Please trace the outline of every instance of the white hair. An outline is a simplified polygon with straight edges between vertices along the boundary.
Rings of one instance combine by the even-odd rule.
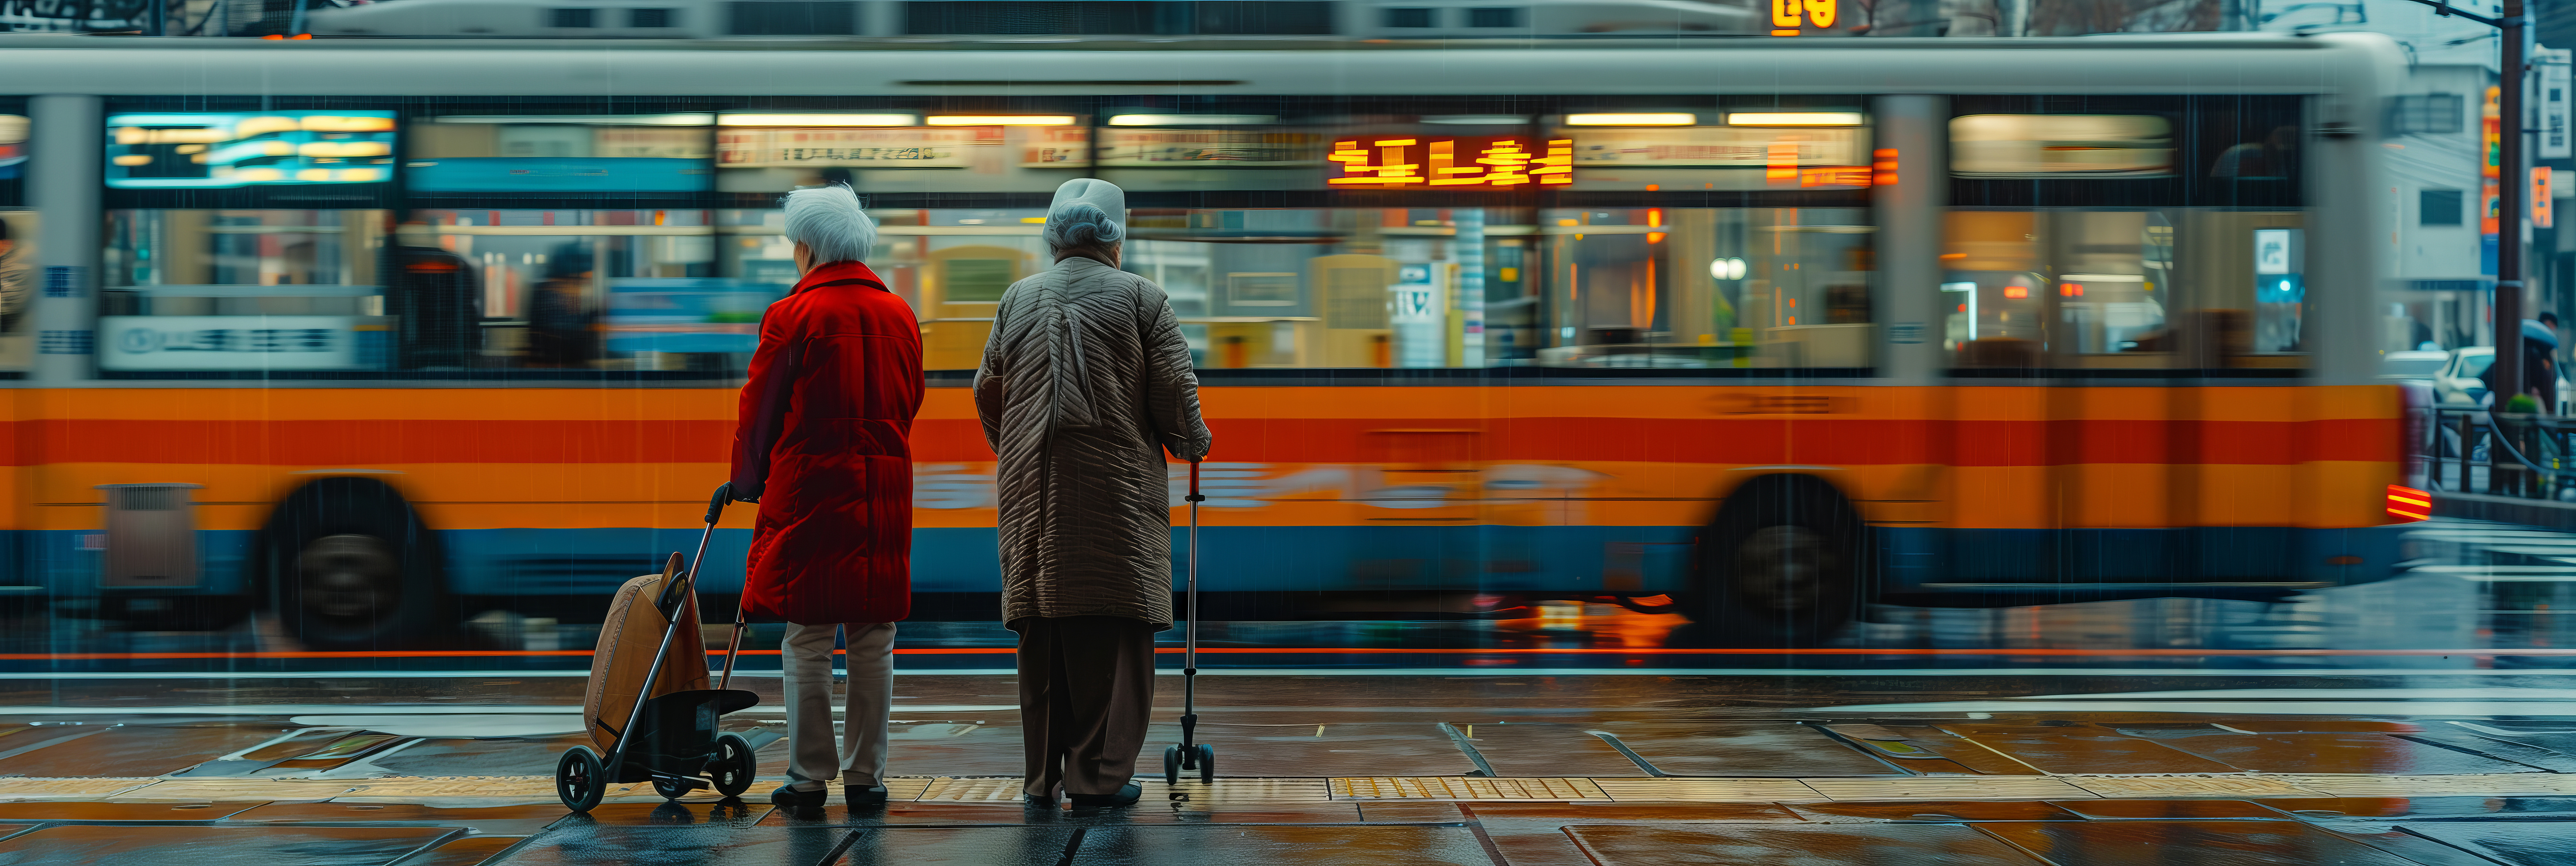
[[[876,224],[865,212],[858,197],[848,185],[835,185],[795,190],[784,198],[784,234],[789,241],[805,243],[817,263],[862,260],[876,242]]]

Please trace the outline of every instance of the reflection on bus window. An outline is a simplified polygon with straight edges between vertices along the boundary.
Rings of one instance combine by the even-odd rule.
[[[34,318],[30,314],[35,296],[35,239],[36,213],[29,211],[0,211],[0,371],[23,371],[29,368],[32,357],[32,346],[28,334]]]
[[[384,245],[385,212],[373,210],[111,210],[97,348],[100,368],[115,372],[182,371],[338,371],[384,369],[391,338],[377,261]]]
[[[1546,245],[1553,345],[1536,353],[1541,363],[1621,367],[1853,368],[1870,366],[1872,337],[1870,306],[1873,228],[1866,210],[1821,208],[1649,209],[1544,211],[1538,230]]]
[[[1954,210],[1946,216],[1941,301],[1945,315],[1942,341],[1960,367],[2101,367],[2178,368],[2299,366],[2298,326],[2303,260],[2293,245],[2299,214],[2171,208],[2151,210]]]
[[[612,191],[634,193],[694,192],[710,187],[713,115],[682,113],[653,115],[477,116],[440,116],[415,125],[405,165],[408,187],[415,192],[467,192]]]
[[[2142,115],[2026,115],[1982,114],[1956,117],[1951,122],[1953,172],[1960,177],[2146,177],[2170,174],[2173,150],[2169,121],[2162,117]]]
[[[27,155],[26,143],[30,128],[30,121],[26,116],[11,114],[0,114],[0,181],[10,181],[20,178]]]

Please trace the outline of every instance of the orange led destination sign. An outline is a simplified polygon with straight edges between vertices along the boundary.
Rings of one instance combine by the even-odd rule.
[[[1547,141],[1543,152],[1534,152],[1528,143],[1516,138],[1393,138],[1337,141],[1327,159],[1341,164],[1342,176],[1328,179],[1330,185],[1387,188],[1461,186],[1511,187],[1535,182],[1543,185],[1568,184],[1572,182],[1573,140],[1567,139]]]
[[[1802,23],[1819,30],[1832,28],[1838,19],[1838,0],[1772,0],[1772,36],[1800,36]]]

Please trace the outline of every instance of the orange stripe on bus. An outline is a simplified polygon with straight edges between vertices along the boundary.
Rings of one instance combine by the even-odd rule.
[[[1416,417],[1392,420],[1211,418],[1219,460],[1322,463],[1566,460],[1752,464],[1805,463],[1832,465],[1939,464],[1962,466],[2064,465],[2094,463],[2278,465],[2323,460],[2396,461],[2400,422],[2395,419],[2334,419],[2299,422],[2241,421],[2016,421],[1620,419],[1569,417],[1484,419]],[[16,465],[97,462],[291,465],[349,467],[410,463],[726,463],[734,427],[730,421],[438,421],[434,420],[156,421],[74,419],[15,422]],[[915,424],[912,440],[918,461],[987,462],[993,459],[977,423],[933,419]]]

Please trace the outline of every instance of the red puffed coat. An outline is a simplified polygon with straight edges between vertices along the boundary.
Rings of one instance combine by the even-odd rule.
[[[922,344],[914,311],[861,262],[847,261],[818,266],[766,312],[740,404],[731,466],[735,498],[759,501],[742,602],[749,619],[810,624],[892,622],[908,616],[912,483],[908,434],[923,400]]]

